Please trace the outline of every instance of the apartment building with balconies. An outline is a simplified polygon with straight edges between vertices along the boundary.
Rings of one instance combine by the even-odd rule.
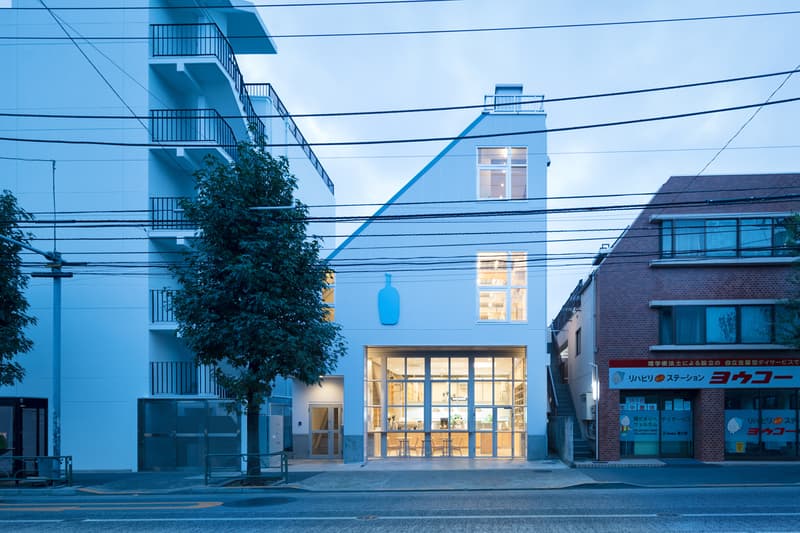
[[[0,11],[0,30],[16,38],[4,41],[0,64],[6,83],[0,84],[0,170],[0,188],[12,190],[22,207],[36,216],[27,226],[36,248],[59,251],[73,266],[64,267],[73,277],[61,280],[61,379],[55,379],[53,279],[32,278],[27,295],[38,324],[28,332],[36,346],[20,359],[27,372],[22,384],[0,388],[0,433],[7,433],[15,455],[46,455],[59,440],[61,454],[73,456],[76,469],[169,469],[202,466],[206,453],[239,453],[244,437],[240,418],[225,408],[226,393],[214,381],[208,368],[197,366],[177,335],[170,302],[177,287],[168,269],[185,250],[195,231],[183,218],[179,200],[194,195],[193,174],[209,155],[228,162],[236,161],[238,141],[277,143],[272,154],[287,156],[298,181],[298,197],[308,205],[333,205],[334,184],[271,85],[245,79],[236,58],[243,54],[271,55],[277,50],[257,9],[242,2],[186,3],[156,0],[138,8],[116,0],[98,6],[80,1],[40,3],[16,0]],[[291,386],[281,381],[264,412],[274,424],[291,418]],[[43,258],[25,253],[26,271],[48,271]],[[333,222],[314,224],[312,234],[333,235]],[[333,215],[331,206],[313,213]],[[53,400],[57,389],[62,393],[60,403]]]
[[[799,319],[784,304],[797,291],[791,280],[796,271],[799,253],[788,235],[792,216],[800,212],[800,175],[793,174],[678,176],[669,179],[614,245],[600,252],[593,273],[579,284],[553,322],[553,373],[568,384],[570,393],[557,399],[560,404],[574,403],[579,433],[593,443],[596,458],[603,461],[647,457],[682,457],[706,461],[770,459],[800,460],[798,409],[800,402],[800,352],[785,339],[786,327]]]

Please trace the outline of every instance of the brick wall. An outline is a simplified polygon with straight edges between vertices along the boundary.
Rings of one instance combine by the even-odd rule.
[[[617,460],[619,456],[619,393],[608,389],[608,363],[609,359],[644,358],[696,358],[718,355],[722,352],[685,351],[651,352],[650,346],[658,344],[658,312],[648,305],[653,300],[744,299],[782,299],[788,296],[793,287],[789,280],[793,268],[788,265],[758,265],[667,267],[650,266],[650,262],[660,258],[659,224],[651,221],[652,215],[745,213],[783,213],[800,211],[800,200],[781,198],[800,192],[800,174],[792,175],[672,177],[652,200],[649,208],[645,209],[617,243],[596,272],[596,360],[601,380],[599,442],[600,460]],[[719,461],[724,457],[724,391],[701,390],[693,406],[695,413],[695,457],[705,461]],[[763,351],[738,351],[725,353],[742,358],[764,355]],[[666,202],[696,202],[702,205],[673,208],[665,207]],[[771,351],[770,356],[800,356],[799,352]],[[749,197],[748,203],[720,204],[715,202]]]

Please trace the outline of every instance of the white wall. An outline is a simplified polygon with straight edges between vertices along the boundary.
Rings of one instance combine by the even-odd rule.
[[[367,346],[523,346],[528,354],[528,439],[544,436],[546,432],[546,292],[544,261],[530,263],[528,269],[528,318],[526,324],[478,322],[478,295],[476,287],[476,253],[491,251],[525,251],[530,261],[545,257],[544,233],[546,222],[544,214],[470,218],[446,218],[433,221],[416,220],[367,223],[332,256],[332,265],[336,271],[336,321],[341,325],[348,344],[348,355],[340,362],[337,373],[349,377],[345,384],[345,444],[364,438],[364,353]],[[421,213],[474,212],[545,209],[546,147],[544,134],[484,139],[464,139],[455,143],[427,167],[378,213],[382,216]],[[478,146],[528,146],[528,196],[543,199],[511,202],[477,202],[477,176],[476,155]],[[544,115],[510,115],[488,114],[480,117],[465,133],[471,135],[537,130],[544,128]],[[384,286],[384,273],[392,274],[392,284],[400,294],[400,319],[396,326],[382,326],[378,317],[377,295]],[[516,235],[467,235],[471,232],[502,229],[531,232],[530,240]],[[402,206],[393,203],[444,201],[473,201],[469,203]],[[431,256],[440,264],[416,266],[412,264]],[[403,237],[369,237],[380,233],[407,234]],[[506,240],[539,242],[523,244],[501,244]],[[386,258],[384,268],[374,258]],[[446,236],[425,233],[453,233]]]

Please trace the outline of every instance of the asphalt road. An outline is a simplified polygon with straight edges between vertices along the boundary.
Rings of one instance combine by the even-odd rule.
[[[222,494],[167,496],[25,496],[0,498],[0,530],[17,532],[106,531],[124,532],[167,531],[174,533],[197,531],[359,532],[363,531],[468,532],[542,531],[655,532],[677,531],[758,532],[800,531],[800,487],[750,487],[709,488],[597,488],[521,491],[469,491],[312,493],[297,491],[269,491],[247,494]]]

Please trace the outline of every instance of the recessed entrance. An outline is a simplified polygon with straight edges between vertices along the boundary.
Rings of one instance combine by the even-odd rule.
[[[316,458],[340,458],[342,454],[342,405],[313,405],[309,407],[310,435],[310,456]]]
[[[368,350],[367,379],[368,457],[524,457],[526,453],[526,371],[524,350],[500,348],[477,351],[455,351],[447,353],[377,349]]]

